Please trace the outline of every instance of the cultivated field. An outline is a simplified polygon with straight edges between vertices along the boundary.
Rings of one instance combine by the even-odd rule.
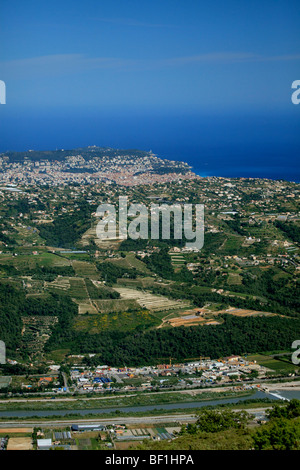
[[[146,274],[150,274],[151,276],[151,271],[146,267],[145,263],[141,261],[134,256],[136,255],[132,253],[128,253],[125,258],[119,257],[121,258],[114,258],[106,260],[114,264],[123,268],[130,269],[135,269]]]
[[[1,435],[5,434],[15,434],[20,433],[24,434],[25,433],[32,434],[33,432],[33,428],[25,427],[15,428],[17,427],[9,427],[7,428],[0,428],[0,433]]]
[[[198,325],[200,324],[207,325],[220,324],[220,321],[218,320],[218,316],[225,313],[241,317],[258,316],[270,316],[277,315],[273,313],[257,311],[245,309],[234,308],[230,308],[226,310],[213,311],[213,310],[205,308],[195,308],[181,313],[179,315],[172,317],[173,316],[168,316],[163,319],[163,322],[166,327],[168,325],[173,327]]]
[[[100,313],[96,315],[84,316],[79,316],[74,323],[74,329],[77,331],[85,331],[92,334],[96,334],[106,330],[114,331],[118,330],[123,331],[131,331],[138,327],[142,327],[149,328],[158,326],[160,320],[148,311],[140,310],[138,311],[125,311],[106,314],[104,313]]]
[[[228,313],[237,316],[241,317],[256,316],[269,316],[280,315],[275,313],[260,311],[256,311],[247,309],[235,308],[231,308],[225,311],[220,311],[217,313]]]
[[[122,299],[134,299],[141,306],[151,311],[159,311],[183,308],[187,308],[191,305],[189,303],[179,300],[168,299],[167,297],[163,296],[156,295],[142,291],[137,290],[128,288],[114,287],[115,290],[120,293]]]
[[[7,450],[33,450],[32,439],[31,437],[11,437],[13,438],[9,438],[7,448]]]
[[[78,276],[87,277],[93,279],[97,279],[99,278],[99,274],[94,264],[86,261],[82,261],[74,260],[72,264],[73,267],[75,271]]]
[[[120,312],[130,310],[128,309],[136,310],[140,308],[140,306],[135,300],[131,299],[103,299],[99,300],[95,300],[92,302],[96,305],[98,312],[103,313]]]

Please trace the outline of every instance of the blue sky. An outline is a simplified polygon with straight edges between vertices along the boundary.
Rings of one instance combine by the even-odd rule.
[[[28,1],[2,0],[0,26],[0,69],[1,79],[6,81],[8,103],[12,105],[36,107],[91,106],[154,108],[174,107],[190,110],[234,109],[244,107],[287,107],[291,93],[290,87],[293,80],[297,79],[300,71],[300,7],[298,1],[253,1],[249,2],[233,1],[164,0],[156,1],[104,0],[68,1]]]
[[[0,107],[0,121],[2,125],[0,132],[0,151],[2,138],[5,148],[19,145],[13,130],[23,129],[27,118],[53,119],[81,115],[83,120],[104,119],[106,115],[113,116],[198,115],[264,114],[283,115],[300,122],[300,109],[291,104],[291,83],[300,77],[300,5],[298,0],[265,0],[248,2],[239,0],[154,0],[150,1],[116,0],[64,0],[58,1],[0,0],[0,79],[5,81],[7,90],[7,104]]]

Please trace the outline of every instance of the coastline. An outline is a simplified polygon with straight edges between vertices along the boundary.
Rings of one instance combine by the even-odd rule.
[[[192,166],[192,172],[198,176],[202,178],[212,178],[235,179],[259,179],[274,181],[286,181],[290,183],[299,184],[300,182],[300,177],[295,178],[294,175],[285,175],[286,177],[279,175],[272,175],[268,176],[264,173],[256,173],[256,171],[250,168],[246,167],[242,169],[235,168],[232,173],[228,174],[228,170],[224,172],[222,170],[218,171],[213,169],[207,170],[196,168]],[[191,165],[193,163],[187,162]]]

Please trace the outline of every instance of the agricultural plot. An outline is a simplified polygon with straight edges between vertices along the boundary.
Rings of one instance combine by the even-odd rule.
[[[163,427],[160,427],[156,428],[156,437],[158,437],[161,439],[159,440],[164,440],[169,439],[167,440],[174,438],[174,436],[173,432],[170,432],[168,427],[167,429]]]
[[[10,384],[12,380],[13,379],[9,376],[0,376],[0,389],[3,388],[7,388]]]
[[[84,279],[79,277],[70,277],[58,276],[55,281],[49,282],[45,282],[45,287],[47,290],[63,292],[67,294],[72,298],[76,300],[87,300],[89,304],[89,295],[87,287]]]
[[[72,265],[77,275],[83,277],[87,277],[93,279],[97,279],[99,278],[99,274],[94,264],[86,261],[73,260]]]
[[[96,306],[99,313],[103,313],[120,312],[130,310],[137,310],[141,307],[140,306],[135,300],[131,299],[103,299],[99,300],[94,300],[93,303]]]
[[[85,282],[83,278],[69,278],[70,286],[68,293],[71,297],[71,298],[78,299],[88,299],[89,297]]]
[[[117,239],[112,236],[112,237],[106,240],[102,240],[97,237],[96,230],[96,223],[95,225],[87,230],[82,236],[80,241],[80,245],[83,247],[87,247],[90,243],[92,240],[99,248],[110,249],[117,249],[119,246],[122,240],[121,239]]]
[[[241,317],[258,316],[270,316],[279,315],[270,312],[258,311],[251,310],[238,308],[231,308],[224,310],[219,310],[213,311],[212,305],[209,310],[206,308],[198,308],[185,311],[178,315],[173,315],[165,317],[161,326],[170,326],[174,327],[183,326],[189,326],[202,324],[203,325],[216,325],[221,323],[218,319],[218,316],[223,313],[230,314]]]
[[[22,246],[22,250],[18,248],[18,255],[6,254],[0,255],[0,264],[8,264],[13,266],[21,272],[24,272],[24,270],[33,270],[37,267],[52,267],[69,266],[71,265],[70,261],[65,258],[56,255],[52,253],[46,252],[40,252],[38,248],[36,249],[38,254],[34,254],[32,247],[26,250]]]
[[[220,249],[220,250],[224,251],[229,254],[237,254],[241,252],[240,249],[243,244],[244,239],[242,237],[234,236],[229,236],[226,240],[225,242]]]
[[[207,320],[203,319],[205,318],[194,316],[196,315],[190,315],[192,316],[179,317],[168,320],[168,322],[172,327],[185,326],[189,326],[203,324],[207,324]]]
[[[271,316],[280,315],[275,313],[260,311],[256,311],[247,309],[235,308],[231,308],[224,311],[219,311],[219,313],[226,313],[234,315],[241,317],[256,316]]]
[[[36,265],[36,259],[33,254],[32,256],[28,255],[22,255],[14,256],[10,254],[5,253],[0,255],[0,264],[3,264],[12,266],[21,272],[21,269],[33,269]]]
[[[134,299],[141,306],[151,311],[158,311],[176,309],[187,308],[191,305],[189,303],[179,300],[168,299],[167,297],[163,296],[156,295],[142,291],[132,289],[123,287],[115,287],[115,290],[120,293],[122,299]]]
[[[23,450],[21,451],[27,450],[31,450],[33,449],[32,438],[30,437],[10,437],[8,441],[7,450]]]
[[[39,235],[38,231],[35,227],[31,226],[19,225],[15,225],[14,228],[15,232],[14,233],[14,239],[19,243],[24,245],[24,243],[41,243],[44,241],[43,240]]]
[[[91,446],[91,439],[89,438],[77,438],[76,441],[78,448],[78,450],[90,450]]]
[[[16,225],[15,229],[17,232],[17,234],[14,234],[14,238],[19,245],[24,246],[24,244],[34,244],[32,243],[38,244],[42,242],[42,240],[39,235],[36,229],[32,227],[29,227],[21,228],[17,226]]]
[[[246,360],[252,361],[258,363],[261,367],[265,367],[271,371],[275,374],[282,373],[294,373],[298,366],[291,362],[291,354],[281,356],[279,352],[278,356],[264,355],[265,354],[248,355]]]
[[[88,313],[90,314],[105,313],[126,311],[131,309],[136,310],[140,309],[140,305],[133,299],[129,300],[117,299],[110,298],[110,292],[114,293],[114,290],[103,285],[103,283],[96,280],[78,277],[68,277],[58,276],[55,281],[49,282],[45,282],[45,290],[52,292],[67,293],[78,306],[78,314],[84,314]]]
[[[242,283],[242,277],[237,273],[229,273],[228,282],[229,285],[241,285]]]
[[[34,429],[31,427],[25,428],[27,427],[22,427],[18,428],[14,427],[8,427],[6,428],[2,428],[0,429],[0,433],[1,435],[5,435],[10,434],[10,435],[23,434],[27,434],[31,435],[33,433]],[[14,437],[18,437],[16,436],[11,436]]]
[[[96,314],[98,313],[98,309],[95,306],[91,300],[86,299],[86,301],[81,302],[77,300],[74,300],[74,302],[78,304],[78,314]]]
[[[157,326],[161,322],[157,318],[148,311],[138,310],[140,311],[131,311],[115,313],[84,316],[80,316],[75,320],[74,327],[75,331],[86,331],[92,334],[96,334],[105,331],[114,331],[118,330],[123,331],[131,331],[138,327],[142,326],[145,329]]]
[[[54,290],[52,289],[61,291],[66,292],[70,289],[70,283],[69,278],[61,276],[59,276],[54,280],[56,281],[49,282],[45,282],[45,286],[47,289]]]
[[[71,264],[69,260],[63,257],[57,255],[53,253],[46,252],[38,255],[32,255],[35,259],[38,266],[50,266],[54,267],[65,266],[70,266]]]
[[[137,259],[134,253],[128,253],[125,258],[119,257],[121,258],[114,258],[105,260],[108,261],[120,267],[130,269],[135,269],[138,271],[142,273],[149,274],[151,275],[151,271],[147,268],[144,262]]]
[[[203,324],[219,324],[219,322],[216,322],[212,313],[204,308],[194,308],[196,309],[187,310],[179,315],[177,316],[169,316],[162,320],[164,323],[173,327],[184,326],[189,326]]]
[[[183,255],[182,254],[174,253],[176,254],[170,253],[171,261],[171,263],[173,267],[176,271],[183,267],[185,263],[185,259]]]
[[[155,279],[152,277],[138,277],[135,279],[124,278],[120,278],[117,280],[117,284],[121,286],[129,286],[134,288],[135,287],[147,288],[153,286],[155,283]]]

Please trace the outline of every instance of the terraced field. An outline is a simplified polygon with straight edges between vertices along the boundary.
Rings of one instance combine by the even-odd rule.
[[[83,301],[79,301],[74,299],[74,302],[78,304],[78,314],[87,314],[85,313],[92,314],[96,314],[98,313],[98,309],[97,309],[92,301],[88,299],[86,299]]]
[[[31,316],[27,317],[22,317],[23,326],[22,331],[22,345],[27,347],[31,352],[33,354],[39,353],[43,349],[44,345],[48,339],[51,335],[51,330],[56,323],[58,322],[58,318],[54,316]]]
[[[65,292],[69,290],[70,288],[70,281],[68,277],[58,276],[54,281],[45,283],[45,287],[51,290],[53,289],[56,290],[61,290]]]
[[[119,287],[115,287],[115,290],[120,293],[121,298],[126,300],[131,299],[135,300],[140,306],[147,309],[151,311],[161,311],[175,309],[189,308],[190,304],[187,302],[179,300],[170,299],[164,296],[155,295],[151,293],[146,292],[128,288]]]
[[[94,300],[93,303],[96,306],[99,313],[123,312],[129,310],[136,310],[140,308],[140,306],[135,300],[131,299],[103,299],[99,300]]]
[[[136,258],[134,254],[132,253],[128,253],[125,258],[119,257],[121,258],[116,258],[108,259],[108,261],[118,266],[125,268],[131,269],[135,269],[143,273],[151,275],[152,274],[145,264],[145,263]]]
[[[91,279],[97,279],[99,278],[99,274],[94,264],[86,261],[82,261],[74,260],[72,264],[73,267],[77,275],[80,276],[87,277]]]

